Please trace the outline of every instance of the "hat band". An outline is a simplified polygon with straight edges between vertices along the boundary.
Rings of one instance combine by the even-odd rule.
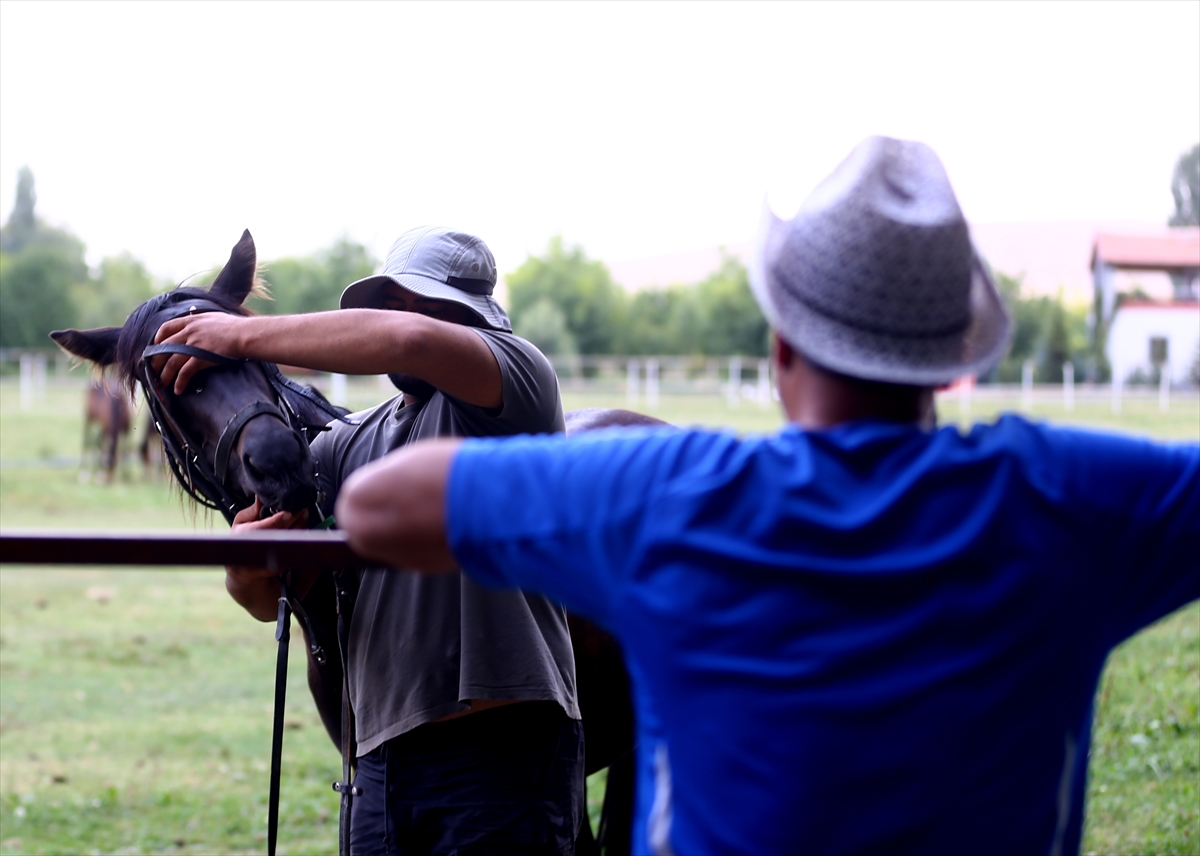
[[[453,277],[447,277],[446,284],[465,292],[480,296],[490,296],[493,292],[494,288],[494,284],[487,280]]]
[[[916,331],[900,331],[866,323],[824,306],[798,291],[792,291],[792,295],[798,299],[806,308],[833,321],[861,332],[904,339],[939,338],[962,334],[970,325],[970,317],[958,322],[939,328]]]

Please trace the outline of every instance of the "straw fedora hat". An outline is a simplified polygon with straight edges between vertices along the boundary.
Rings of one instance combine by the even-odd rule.
[[[819,366],[853,377],[909,385],[941,385],[966,374],[985,374],[1005,355],[1012,325],[988,270],[972,244],[967,225],[940,160],[926,144],[876,136],[863,141],[807,198],[794,218],[785,222],[766,209],[750,269],[753,293],[775,332]]]

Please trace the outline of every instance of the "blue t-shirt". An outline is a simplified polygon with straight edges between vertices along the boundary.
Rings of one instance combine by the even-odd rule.
[[[543,593],[609,629],[622,643],[633,682],[639,738],[634,852],[789,854],[955,853],[1044,854],[1078,852],[1093,698],[1107,653],[1131,634],[1200,595],[1200,447],[1048,427],[1008,416],[968,434],[862,421],[815,433],[791,427],[763,439],[693,431],[598,432],[569,439],[467,440],[451,468],[447,505],[450,545],[465,570],[483,585],[523,588]]]

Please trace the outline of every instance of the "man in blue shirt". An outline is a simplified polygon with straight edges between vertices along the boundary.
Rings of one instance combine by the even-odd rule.
[[[787,223],[767,214],[752,269],[754,292],[773,329],[773,356],[788,426],[774,436],[744,439],[706,431],[603,433],[583,438],[435,441],[362,468],[343,488],[336,515],[357,551],[395,566],[435,572],[460,567],[484,585],[540,591],[602,624],[621,640],[632,676],[639,732],[637,810],[633,846],[637,853],[1060,854],[1079,850],[1093,696],[1108,651],[1139,629],[1200,596],[1200,448],[1038,425],[1011,416],[964,434],[934,427],[934,389],[965,373],[985,373],[1004,353],[1010,324],[936,154],[919,143],[873,137],[859,145]]]

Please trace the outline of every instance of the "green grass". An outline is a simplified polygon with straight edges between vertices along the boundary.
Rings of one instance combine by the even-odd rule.
[[[159,464],[146,473],[132,455],[124,456],[112,484],[100,484],[81,470],[79,458],[83,423],[82,378],[79,386],[49,386],[44,399],[35,402],[30,411],[21,409],[18,388],[10,381],[0,383],[0,527],[15,528],[135,530],[140,529],[210,529],[223,519],[207,514],[185,499]],[[145,426],[141,411],[135,419],[135,446]]]
[[[221,570],[185,571],[6,569],[0,572],[0,679],[0,853],[260,853],[264,848],[274,664],[273,626],[253,622],[225,595]],[[337,799],[329,784],[340,771],[339,755],[320,723],[305,688],[303,647],[296,633],[291,650],[281,808],[281,854],[336,852]]]
[[[1113,652],[1100,684],[1090,760],[1084,852],[1100,854],[1197,854],[1200,847],[1200,603],[1193,603],[1126,642]]]
[[[1200,437],[1200,399],[1193,394],[1187,397],[1178,394],[1170,401],[1168,413],[1161,413],[1157,397],[1124,398],[1120,413],[1113,413],[1111,403],[1107,398],[1078,399],[1073,410],[1068,411],[1059,397],[1055,396],[1037,397],[1028,411],[1022,411],[1019,395],[977,395],[971,401],[968,411],[964,414],[957,393],[949,392],[938,396],[939,419],[947,424],[968,425],[971,421],[992,422],[1003,412],[1018,412],[1033,420],[1144,435],[1164,439],[1197,441]]]
[[[148,570],[20,568],[0,569],[0,854],[116,853],[260,853],[264,851],[274,656],[273,626],[254,622],[225,595],[221,570]],[[1112,655],[1100,688],[1091,758],[1084,854],[1200,854],[1200,604],[1192,604],[1125,643]],[[76,464],[81,427],[82,388],[52,386],[30,411],[22,411],[14,383],[0,380],[0,528],[219,529],[226,523],[212,514],[196,514],[161,474],[146,479],[137,466],[127,465],[113,485],[80,482]],[[329,783],[340,774],[340,761],[307,696],[298,632],[292,648],[282,790],[280,853],[336,853],[337,798]],[[1152,400],[1128,400],[1117,417],[1106,402],[1083,402],[1069,415],[1055,401],[1035,402],[1033,417],[1190,440],[1200,439],[1200,403],[1177,399],[1165,416]],[[735,409],[717,397],[664,396],[654,414],[675,424],[727,426],[741,432],[772,432],[784,422],[777,408],[743,400]],[[623,396],[566,392],[566,407],[627,406]],[[371,381],[350,386],[351,404],[358,409],[386,398],[389,392]],[[1019,406],[1018,398],[996,401],[974,398],[971,415],[984,420]],[[958,422],[958,399],[952,392],[939,401],[942,421]],[[589,810],[596,821],[602,774],[589,781]]]

